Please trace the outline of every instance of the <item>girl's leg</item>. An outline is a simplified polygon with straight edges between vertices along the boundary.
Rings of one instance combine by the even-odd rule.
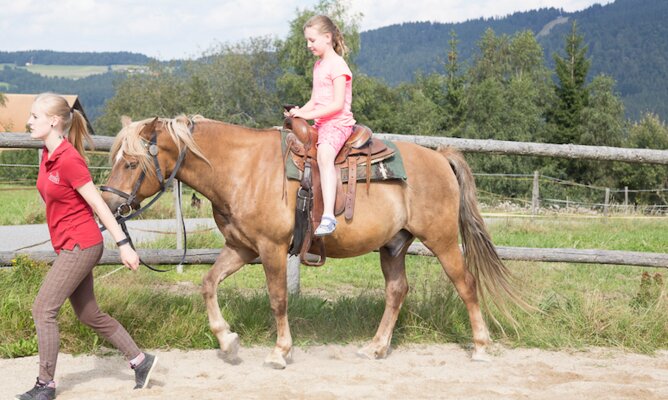
[[[323,216],[327,216],[334,217],[334,207],[336,192],[336,173],[334,165],[334,160],[336,156],[336,150],[329,143],[325,142],[318,146],[317,157],[321,180],[321,184],[323,199]]]
[[[36,328],[38,338],[39,362],[39,379],[44,382],[51,382],[54,377],[59,349],[59,331],[56,318],[63,303],[75,290],[90,272],[92,268],[100,259],[102,252],[102,244],[81,251],[77,246],[73,251],[62,250],[54,262],[44,280],[32,307],[32,313]]]

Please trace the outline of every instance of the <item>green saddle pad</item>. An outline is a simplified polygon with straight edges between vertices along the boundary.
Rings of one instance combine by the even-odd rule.
[[[392,156],[384,160],[372,164],[371,171],[371,181],[396,180],[406,180],[407,178],[401,155],[395,144],[387,140],[383,140],[384,143],[396,152]],[[285,166],[286,172],[287,179],[301,180],[302,171],[297,168],[291,157],[289,156]],[[357,165],[357,181],[366,181],[366,171],[367,169],[365,165]],[[287,144],[286,139],[289,131],[283,129],[281,132],[281,141],[282,153],[285,154]],[[344,183],[348,182],[348,167],[341,169],[342,181]]]

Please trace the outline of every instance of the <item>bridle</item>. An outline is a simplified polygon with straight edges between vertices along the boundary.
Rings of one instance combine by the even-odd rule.
[[[146,146],[148,155],[152,158],[156,173],[157,178],[160,185],[160,191],[145,205],[134,211],[132,204],[136,199],[137,193],[143,182],[146,176],[146,171],[142,169],[141,173],[130,194],[108,186],[100,185],[100,191],[110,192],[125,199],[125,202],[118,206],[114,213],[116,219],[126,236],[130,241],[130,245],[135,248],[126,226],[125,222],[141,214],[158,200],[165,192],[167,188],[171,186],[176,174],[180,168],[184,160],[187,149],[185,145],[180,152],[173,170],[167,180],[165,180],[160,166],[158,160],[157,131],[153,129],[151,137]],[[182,223],[184,238],[184,252],[180,264],[185,261],[187,247],[186,245],[185,224]],[[140,262],[145,266],[150,269],[157,272],[164,272],[171,271],[168,269],[163,270],[151,266],[147,264],[140,257]],[[190,129],[192,133],[194,123],[191,123]],[[104,231],[106,228],[102,226],[100,231]],[[183,219],[183,213],[181,215]]]

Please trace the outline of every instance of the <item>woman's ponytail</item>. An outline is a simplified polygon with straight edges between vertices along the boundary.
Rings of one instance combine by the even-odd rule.
[[[90,148],[93,149],[94,147],[93,141],[88,129],[86,121],[82,114],[77,109],[71,109],[71,117],[68,138],[69,141],[78,152],[88,161],[85,151],[85,146],[84,142],[87,142]]]

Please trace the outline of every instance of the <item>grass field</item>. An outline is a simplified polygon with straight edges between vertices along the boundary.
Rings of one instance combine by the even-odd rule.
[[[101,74],[106,72],[109,70],[109,66],[62,65],[51,65],[33,64],[33,65],[18,67],[33,73],[48,77],[58,77],[72,79],[78,79],[97,74]],[[114,71],[126,71],[133,68],[138,68],[141,66],[129,65],[112,65],[111,68]],[[14,64],[0,64],[0,68],[7,65],[14,67]]]
[[[617,266],[523,262],[506,262],[517,280],[522,296],[541,311],[528,313],[514,307],[511,312],[520,324],[515,327],[491,309],[487,317],[493,339],[508,346],[533,347],[548,349],[578,349],[590,346],[606,346],[645,353],[668,348],[668,307],[665,278],[666,269]],[[119,269],[113,265],[96,267],[96,288],[102,307],[122,322],[144,348],[217,348],[217,343],[210,332],[199,287],[203,276],[210,266],[186,266],[183,275],[172,272],[159,274],[143,269],[136,273]],[[301,267],[301,295],[290,299],[290,319],[295,345],[362,342],[373,337],[384,307],[384,282],[376,253],[342,260],[329,259],[325,266],[318,268]],[[549,216],[534,219],[497,216],[490,221],[489,227],[496,244],[510,246],[592,248],[665,252],[668,235],[666,218],[611,219]],[[472,338],[465,308],[437,262],[431,257],[408,256],[407,272],[411,290],[400,315],[392,344],[452,342],[467,346]],[[47,267],[20,257],[13,268],[0,271],[0,357],[36,354],[36,338],[30,314],[30,306]],[[219,288],[219,300],[224,316],[246,344],[271,344],[275,337],[275,328],[266,293],[263,268],[252,264],[225,280]],[[62,349],[67,352],[104,352],[109,346],[90,330],[77,322],[70,307],[66,304],[61,315]],[[188,236],[189,248],[218,248],[224,245],[219,234],[201,233]],[[0,218],[8,221],[7,210],[26,213],[25,205],[35,193],[26,189],[23,199],[9,206],[6,191],[0,191]],[[174,248],[173,239],[163,239],[157,242],[137,244],[142,248]],[[153,216],[169,216],[172,196],[165,196],[166,201],[157,207]],[[499,317],[499,325],[494,324],[489,315]],[[205,200],[202,208],[210,207]]]

